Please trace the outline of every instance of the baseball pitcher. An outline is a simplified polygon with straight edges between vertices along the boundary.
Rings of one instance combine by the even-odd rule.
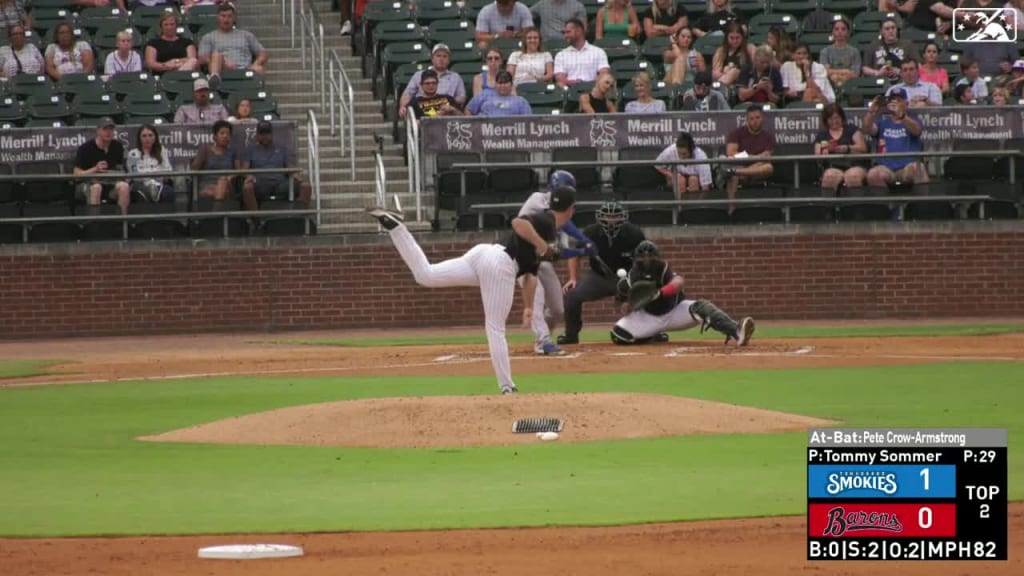
[[[687,300],[683,291],[683,277],[672,271],[667,262],[661,260],[657,246],[649,241],[643,241],[636,249],[632,268],[618,283],[618,299],[622,304],[623,317],[616,323],[611,332],[612,343],[621,344],[641,344],[651,342],[660,333],[678,330],[686,330],[697,326],[701,326],[701,332],[709,328],[726,335],[725,344],[734,339],[739,346],[748,345],[755,329],[754,320],[748,316],[737,322],[708,300]]]

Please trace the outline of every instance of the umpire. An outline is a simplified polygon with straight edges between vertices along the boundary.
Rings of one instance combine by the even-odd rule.
[[[578,257],[568,260],[569,279],[563,288],[566,294],[564,299],[565,315],[565,334],[556,338],[559,345],[579,344],[579,331],[583,326],[582,315],[583,304],[617,295],[617,269],[632,269],[635,248],[646,239],[641,229],[628,221],[628,212],[617,202],[607,202],[596,211],[596,222],[583,230],[584,234],[593,241],[598,257],[607,265],[607,269],[594,257],[590,256],[589,267],[578,281]]]

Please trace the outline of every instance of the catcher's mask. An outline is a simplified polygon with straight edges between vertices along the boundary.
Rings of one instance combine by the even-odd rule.
[[[616,237],[623,224],[628,221],[628,212],[617,202],[606,202],[597,210],[595,214],[597,222],[599,223],[608,239],[611,240]]]
[[[550,174],[548,182],[548,191],[554,191],[559,188],[566,187],[576,188],[576,181],[574,175],[564,170],[556,170]]]
[[[656,245],[652,241],[644,240],[634,249],[634,263],[641,276],[649,275],[656,272],[661,263],[659,259],[659,251]]]

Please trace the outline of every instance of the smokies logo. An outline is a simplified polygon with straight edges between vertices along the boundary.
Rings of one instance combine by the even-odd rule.
[[[867,490],[880,492],[887,495],[894,495],[898,490],[897,477],[895,473],[882,471],[842,471],[829,474],[826,490],[830,495],[838,495],[849,490]]]
[[[823,532],[823,536],[841,536],[848,532],[853,532],[869,530],[880,530],[895,533],[903,532],[903,527],[895,513],[852,511],[847,513],[846,509],[840,506],[831,509],[828,514],[828,522]]]

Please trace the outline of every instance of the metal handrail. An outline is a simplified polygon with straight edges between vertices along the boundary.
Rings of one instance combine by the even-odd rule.
[[[409,187],[410,194],[414,195],[416,206],[416,221],[422,221],[422,188],[421,142],[420,138],[418,121],[411,113],[406,120],[406,144]]]
[[[321,206],[320,154],[319,129],[315,114],[311,109],[307,111],[307,153],[309,165],[311,187],[317,212],[317,226],[321,224],[320,210]]]
[[[355,159],[355,126],[354,93],[353,87],[336,49],[332,49],[330,53],[331,57],[329,64],[330,72],[328,80],[329,88],[329,109],[331,129],[331,134],[333,137],[337,126],[342,159],[348,154],[350,162],[350,178],[353,182],[356,178]],[[337,114],[337,125],[334,123]],[[346,143],[346,127],[348,130]]]
[[[386,172],[380,152],[374,151],[375,169],[375,189],[378,206],[386,206],[387,190],[387,177]]]

